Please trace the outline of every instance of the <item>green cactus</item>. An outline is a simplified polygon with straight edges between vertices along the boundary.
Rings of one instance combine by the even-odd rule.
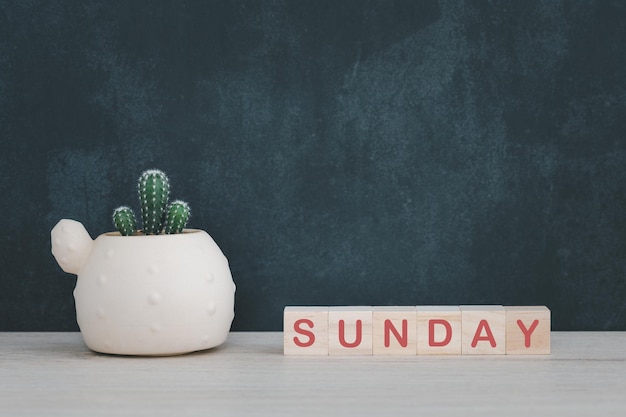
[[[147,235],[157,235],[162,233],[175,234],[182,232],[190,215],[190,209],[187,203],[177,200],[167,206],[169,194],[169,180],[163,171],[153,169],[143,172],[139,179],[138,189],[141,205],[142,220],[144,226],[143,233]],[[116,226],[122,236],[130,236],[138,232],[134,213],[130,208],[123,206],[114,210],[113,219]]]
[[[168,209],[166,222],[165,229],[165,234],[174,234],[182,232],[187,222],[190,215],[190,210],[188,205],[185,201],[176,200],[170,204]]]
[[[135,216],[133,212],[130,208],[125,206],[122,206],[115,209],[113,215],[113,219],[114,223],[120,234],[124,236],[128,236],[132,235],[137,231],[136,224]]]
[[[139,179],[138,191],[141,204],[141,209],[143,225],[143,230],[146,235],[160,234],[162,230],[165,217],[165,212],[169,195],[169,181],[166,174],[159,170],[148,170],[143,173]]]

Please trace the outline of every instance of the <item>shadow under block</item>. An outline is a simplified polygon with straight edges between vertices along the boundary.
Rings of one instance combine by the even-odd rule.
[[[416,327],[416,311],[415,307],[410,307],[373,307],[373,355],[416,355],[417,334]]]
[[[462,339],[461,312],[459,306],[417,306],[417,355],[462,355]]]
[[[373,351],[372,346],[372,328],[373,316],[372,307],[330,307],[328,313],[328,343],[329,355],[372,355]]]
[[[550,339],[551,323],[550,310],[544,306],[509,306],[505,307],[506,315],[506,354],[550,354]]]
[[[478,355],[501,354],[506,354],[506,313],[503,306],[495,305],[474,305],[470,306],[460,305],[462,320],[462,354],[474,354]]]
[[[328,355],[328,307],[300,307],[292,306],[284,308],[284,355]]]

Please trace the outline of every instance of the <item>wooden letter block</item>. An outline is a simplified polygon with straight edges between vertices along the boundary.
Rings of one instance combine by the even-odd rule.
[[[416,312],[415,307],[373,307],[373,355],[416,355]]]
[[[417,355],[461,355],[462,351],[462,329],[461,312],[459,306],[417,306]]]
[[[550,354],[550,334],[551,328],[550,319],[550,310],[544,306],[509,306],[505,307],[506,315],[506,354]]]
[[[290,306],[284,308],[284,355],[328,355],[328,307],[298,307]]]
[[[330,355],[372,355],[372,322],[373,318],[372,307],[329,307],[329,341],[328,343]]]
[[[460,308],[462,316],[462,354],[505,354],[506,350],[505,346],[506,340],[506,314],[503,306],[485,305],[466,306],[462,305]]]

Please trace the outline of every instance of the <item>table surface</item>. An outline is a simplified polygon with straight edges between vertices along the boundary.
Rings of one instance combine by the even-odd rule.
[[[219,348],[175,357],[121,357],[94,353],[85,346],[79,333],[0,333],[0,416],[119,416],[263,415],[274,416],[338,415],[379,416],[541,416],[626,415],[626,332],[552,332],[552,354],[547,356],[335,357],[298,357],[282,355],[282,332],[243,332],[230,334],[227,342]]]

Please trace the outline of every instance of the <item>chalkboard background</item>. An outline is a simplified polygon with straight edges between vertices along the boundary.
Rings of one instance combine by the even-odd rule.
[[[0,2],[0,330],[76,330],[72,292],[76,277],[63,273],[50,254],[49,231],[61,217],[82,221],[93,237],[112,229],[110,217],[114,207],[127,203],[137,209],[135,180],[145,168],[161,168],[172,178],[172,196],[187,200],[194,210],[190,226],[208,230],[228,258],[237,288],[235,330],[280,330],[284,305],[542,304],[552,308],[554,330],[626,330],[626,3],[619,1],[293,1],[160,1],[148,2],[107,1],[95,2],[66,1]]]

